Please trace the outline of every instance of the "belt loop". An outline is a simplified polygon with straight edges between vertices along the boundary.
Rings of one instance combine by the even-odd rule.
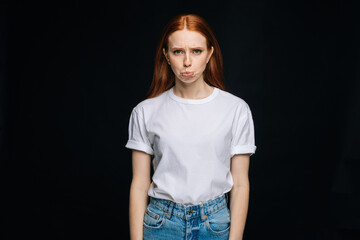
[[[174,204],[174,202],[170,201],[170,203],[168,209],[166,213],[166,217],[169,219],[170,219],[172,212]]]
[[[200,206],[200,210],[201,220],[204,221],[207,219],[207,215],[205,215],[204,210],[205,208],[203,204],[201,202]]]

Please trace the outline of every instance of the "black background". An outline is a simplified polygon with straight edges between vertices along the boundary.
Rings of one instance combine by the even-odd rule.
[[[360,186],[359,127],[360,117],[359,4],[355,1],[252,1],[171,2],[167,1],[131,1],[112,3],[96,2],[50,3],[1,3],[1,38],[0,107],[2,200],[2,239],[15,239],[19,237],[35,237],[39,239],[67,239],[75,237],[82,239],[128,239],[128,202],[131,177],[131,150],[124,148],[128,135],[128,122],[132,108],[143,99],[151,83],[155,51],[163,27],[170,18],[180,13],[197,13],[207,20],[219,41],[224,60],[225,83],[228,91],[242,98],[249,104],[254,118],[257,152],[251,157],[250,176],[251,189],[249,210],[244,239],[360,239]]]

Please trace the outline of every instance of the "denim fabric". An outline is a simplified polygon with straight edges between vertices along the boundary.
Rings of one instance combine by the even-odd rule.
[[[186,205],[178,204],[168,200],[151,197],[144,214],[143,231],[143,240],[151,240],[155,239],[160,240],[191,240],[195,239],[202,240],[202,239],[213,240],[228,239],[230,228],[230,212],[227,206],[227,199],[224,193],[215,199],[196,205]]]

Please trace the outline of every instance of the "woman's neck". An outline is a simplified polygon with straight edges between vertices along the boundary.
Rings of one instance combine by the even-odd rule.
[[[200,82],[196,82],[189,84],[184,84],[177,82],[175,84],[173,91],[176,96],[187,99],[202,99],[208,97],[212,92],[214,88],[206,83],[205,81],[198,81]]]

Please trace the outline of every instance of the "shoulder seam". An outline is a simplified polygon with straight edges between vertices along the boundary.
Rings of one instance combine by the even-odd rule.
[[[133,112],[135,112],[137,116],[143,120],[144,120],[144,119],[138,111],[136,107],[134,107],[133,110]]]

